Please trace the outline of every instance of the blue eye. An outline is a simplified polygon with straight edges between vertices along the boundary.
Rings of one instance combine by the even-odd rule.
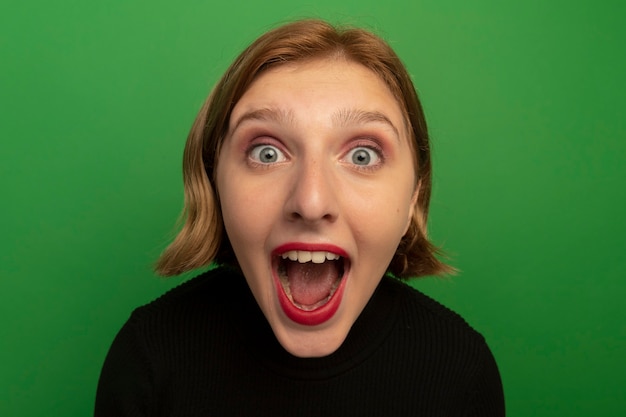
[[[381,158],[378,153],[373,149],[366,147],[361,146],[353,149],[347,154],[347,158],[349,162],[355,165],[362,166],[368,166],[375,165],[379,163]]]
[[[270,164],[283,161],[286,159],[284,154],[276,147],[271,145],[264,144],[262,145],[254,146],[249,153],[250,158],[255,161],[264,164]]]

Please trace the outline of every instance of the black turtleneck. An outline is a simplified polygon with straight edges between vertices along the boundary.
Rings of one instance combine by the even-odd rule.
[[[503,393],[497,366],[482,336],[469,327],[462,318],[404,283],[385,277],[339,349],[329,356],[318,358],[298,358],[285,351],[276,339],[242,276],[228,269],[218,268],[190,280],[149,304],[135,310],[112,344],[101,373],[96,400],[95,416],[187,416],[325,416],[504,416]]]

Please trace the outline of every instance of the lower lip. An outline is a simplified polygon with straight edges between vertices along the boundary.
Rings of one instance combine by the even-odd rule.
[[[322,324],[329,320],[335,315],[341,303],[343,296],[346,280],[346,276],[342,277],[341,281],[338,287],[327,303],[314,310],[309,311],[305,311],[295,306],[290,300],[285,292],[283,287],[275,273],[274,274],[275,286],[277,290],[278,298],[281,308],[288,318],[296,323],[307,326],[314,326]]]

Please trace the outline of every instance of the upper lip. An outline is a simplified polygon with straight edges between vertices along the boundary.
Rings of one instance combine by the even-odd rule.
[[[339,246],[329,244],[309,243],[297,242],[287,242],[289,243],[282,244],[275,248],[271,253],[275,256],[279,256],[287,252],[296,250],[301,251],[307,251],[314,252],[318,251],[329,252],[333,253],[345,258],[349,257],[347,252]]]

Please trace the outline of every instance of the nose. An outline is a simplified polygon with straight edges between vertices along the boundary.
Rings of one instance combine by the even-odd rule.
[[[291,189],[285,203],[285,216],[292,221],[302,221],[306,223],[334,222],[338,214],[338,204],[336,196],[336,190],[337,184],[332,172],[332,167],[323,166],[318,160],[309,160],[300,162],[292,174]]]

